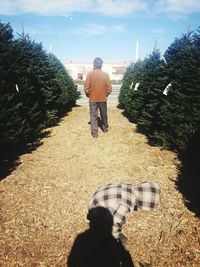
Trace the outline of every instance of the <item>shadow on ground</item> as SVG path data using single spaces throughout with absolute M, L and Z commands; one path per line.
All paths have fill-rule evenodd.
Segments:
M 88 217 L 90 221 L 90 228 L 85 231 L 77 236 L 72 247 L 67 263 L 67 267 L 130 267 L 134 267 L 132 260 L 129 253 L 120 242 L 119 242 L 112 236 L 111 232 L 112 224 L 110 219 L 111 217 L 106 209 L 100 207 L 94 208 Z M 96 216 L 95 220 L 91 219 L 95 215 Z
M 21 163 L 20 161 L 20 157 L 21 155 L 31 153 L 44 143 L 40 140 L 43 138 L 49 137 L 50 131 L 45 131 L 39 136 L 38 140 L 33 142 L 34 143 L 25 144 L 11 145 L 13 146 L 9 145 L 1 146 L 0 149 L 0 180 L 2 180 L 12 173 L 12 171 L 16 169 Z
M 200 142 L 199 144 L 200 137 L 199 132 L 193 139 L 188 147 L 187 153 L 184 156 L 180 157 L 181 162 L 182 164 L 180 169 L 180 173 L 177 180 L 176 185 L 178 190 L 182 193 L 185 203 L 185 204 L 188 209 L 196 214 L 196 216 L 200 218 L 200 199 L 199 195 L 200 181 Z
M 98 117 L 98 126 L 101 130 L 103 133 L 104 131 L 103 123 L 100 117 Z M 88 124 L 90 125 L 91 123 L 89 120 Z
M 132 115 L 131 117 L 128 112 L 126 110 L 123 105 L 119 104 L 118 103 L 117 107 L 120 111 L 121 109 L 121 114 L 127 119 L 129 119 L 127 120 L 131 123 L 137 123 L 136 119 L 135 121 Z
M 31 153 L 43 144 L 42 139 L 50 136 L 50 130 L 45 130 L 32 142 L 33 143 L 12 145 L 8 144 L 1 146 L 0 147 L 0 180 L 2 180 L 6 178 L 14 170 L 21 164 L 20 159 L 19 159 L 21 155 Z M 68 115 L 68 113 L 72 111 L 74 107 L 81 107 L 74 102 L 72 102 L 69 106 L 69 104 L 58 114 L 58 118 L 49 125 L 48 127 L 53 127 L 58 126 L 64 117 Z

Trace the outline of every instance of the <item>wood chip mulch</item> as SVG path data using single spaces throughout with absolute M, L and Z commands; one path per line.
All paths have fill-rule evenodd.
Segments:
M 74 242 L 78 234 L 83 233 L 88 227 L 86 216 L 87 203 L 92 193 L 99 187 L 109 183 L 116 183 L 125 182 L 135 184 L 146 180 L 158 182 L 161 187 L 161 201 L 156 210 L 152 212 L 139 211 L 128 215 L 126 223 L 123 228 L 124 233 L 128 236 L 128 241 L 124 248 L 130 253 L 134 266 L 173 267 L 200 266 L 200 220 L 185 207 L 181 193 L 176 189 L 175 182 L 177 178 L 180 164 L 175 153 L 148 145 L 146 137 L 136 132 L 136 126 L 128 121 L 117 107 L 108 103 L 108 112 L 110 128 L 109 132 L 105 134 L 99 129 L 99 139 L 93 139 L 90 134 L 89 113 L 87 106 L 77 106 L 66 116 L 62 120 L 58 126 L 50 128 L 50 134 L 41 140 L 41 145 L 35 150 L 20 157 L 20 163 L 12 173 L 2 180 L 0 190 L 1 212 L 0 222 L 1 226 L 0 239 L 0 266 L 6 267 L 19 266 L 67 266 L 67 260 Z

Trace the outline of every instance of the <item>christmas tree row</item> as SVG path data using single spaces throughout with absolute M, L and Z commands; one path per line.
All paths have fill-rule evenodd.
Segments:
M 51 125 L 57 121 L 60 115 L 74 105 L 76 101 L 79 97 L 79 93 L 73 81 L 66 71 L 64 67 L 58 59 L 52 54 L 47 54 L 41 45 L 31 40 L 29 36 L 22 33 L 18 38 L 14 38 L 12 29 L 9 23 L 5 24 L 0 22 L 0 146 L 11 145 L 22 143 L 27 143 L 35 140 L 44 128 Z
M 153 52 L 142 61 L 140 60 L 128 67 L 123 79 L 119 97 L 120 106 L 125 110 L 125 114 L 134 122 L 137 123 L 137 127 L 138 131 L 144 133 L 148 137 L 151 144 L 157 145 L 177 151 L 182 154 L 186 152 L 187 148 L 193 140 L 197 140 L 200 132 L 200 42 L 200 28 L 195 32 L 190 32 L 181 36 L 180 38 L 176 38 L 166 51 L 162 60 L 159 50 L 155 48 Z

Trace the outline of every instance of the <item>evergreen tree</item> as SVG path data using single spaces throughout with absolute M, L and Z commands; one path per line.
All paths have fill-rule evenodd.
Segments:
M 57 83 L 60 89 L 60 93 L 57 97 L 56 101 L 58 105 L 59 109 L 58 108 L 58 113 L 61 113 L 75 104 L 76 100 L 80 97 L 80 92 L 77 91 L 77 88 L 72 79 L 69 75 L 65 68 L 58 58 L 54 55 L 49 53 L 48 57 L 51 64 L 55 72 L 56 80 Z
M 124 107 L 128 116 L 135 122 L 138 123 L 139 130 L 145 133 L 148 133 L 153 130 L 157 115 L 158 109 L 160 105 L 160 101 L 162 101 L 162 96 L 163 88 L 168 83 L 167 78 L 165 72 L 165 63 L 161 58 L 159 50 L 155 49 L 152 53 L 142 61 L 138 61 L 129 71 L 129 75 L 123 79 L 126 82 L 121 94 L 122 98 L 121 102 L 124 101 Z M 137 91 L 135 87 L 138 82 L 139 85 Z M 132 86 L 130 85 L 132 80 Z M 132 87 L 131 89 L 128 87 Z
M 132 62 L 127 68 L 124 74 L 122 81 L 122 85 L 120 89 L 120 92 L 118 98 L 119 104 L 121 108 L 125 108 L 127 99 L 127 96 L 129 92 L 132 81 L 132 76 L 134 65 Z
M 4 24 L 0 22 L 0 91 L 1 89 L 0 93 L 2 96 L 4 92 L 5 93 L 9 91 L 10 81 L 10 77 L 14 76 L 13 75 L 13 71 L 10 67 L 10 61 L 12 53 L 11 53 L 13 37 L 13 31 L 9 23 L 8 24 Z
M 37 128 L 32 127 L 33 132 L 27 125 L 27 121 L 26 117 L 29 113 L 24 103 L 23 98 L 26 99 L 24 96 L 20 86 L 18 88 L 18 81 L 20 76 L 19 73 L 21 66 L 22 65 L 18 66 L 18 57 L 23 54 L 21 47 L 13 41 L 12 29 L 9 24 L 1 24 L 0 31 L 1 40 L 0 43 L 0 53 L 1 55 L 0 60 L 0 72 L 1 77 L 0 81 L 1 85 L 0 94 L 1 95 L 0 100 L 0 144 L 13 144 L 18 143 L 21 141 L 27 140 L 28 136 L 30 136 L 30 131 L 33 136 L 37 132 Z M 35 105 L 31 108 L 35 109 Z
M 28 35 L 21 34 L 18 39 L 14 41 L 14 45 L 20 48 L 16 54 L 13 68 L 15 68 L 16 76 L 17 78 L 15 82 L 19 88 L 18 97 L 18 101 L 21 105 L 19 113 L 18 113 L 23 122 L 23 126 L 21 132 L 20 141 L 25 142 L 30 141 L 36 137 L 40 132 L 46 126 L 49 119 L 47 115 L 48 106 L 52 95 L 53 95 L 52 91 L 56 88 L 52 86 L 52 79 L 54 78 L 54 74 L 48 61 L 47 55 L 43 49 L 42 44 L 39 44 L 31 40 Z
M 192 103 L 193 101 L 192 108 L 193 117 L 194 121 L 193 120 L 194 128 L 194 140 L 199 140 L 200 138 L 200 92 L 199 88 L 200 80 L 200 26 L 195 33 L 194 31 L 193 38 L 193 43 L 194 41 L 193 50 L 193 71 L 195 68 L 195 72 L 193 72 L 193 78 L 192 76 L 193 82 L 193 92 L 191 92 L 192 96 Z M 198 145 L 199 147 L 199 143 L 198 141 Z
M 138 117 L 138 111 L 140 108 L 142 102 L 141 100 L 142 94 L 141 87 L 141 83 L 143 71 L 143 61 L 139 60 L 135 64 L 131 64 L 127 69 L 127 70 L 123 78 L 122 86 L 120 90 L 119 98 L 119 102 L 120 104 L 125 110 L 126 115 L 133 121 L 136 121 Z
M 12 29 L 9 24 L 4 24 L 0 23 L 0 98 L 0 145 L 10 145 L 29 142 L 35 139 L 46 126 L 58 120 L 59 113 L 65 108 L 73 105 L 78 97 L 78 93 L 72 80 L 64 71 L 63 67 L 58 67 L 59 64 L 52 64 L 42 46 L 29 38 L 23 31 L 17 40 L 13 39 Z
M 194 33 L 189 32 L 180 38 L 176 38 L 164 54 L 165 61 L 161 59 L 159 51 L 154 49 L 153 53 L 143 61 L 137 72 L 137 64 L 131 65 L 123 77 L 123 84 L 120 92 L 119 101 L 122 106 L 125 110 L 128 117 L 131 117 L 133 121 L 137 123 L 138 129 L 147 135 L 152 143 L 168 148 L 174 149 L 181 153 L 185 153 L 192 140 L 197 140 L 200 133 L 200 93 L 199 89 L 200 79 L 200 28 Z M 131 83 L 132 79 L 134 83 L 139 82 L 139 87 L 136 92 L 132 87 Z M 166 90 L 168 87 L 168 93 Z
M 200 74 L 200 65 L 199 48 L 198 41 L 196 45 L 192 33 L 184 34 L 181 38 L 176 38 L 175 40 L 166 51 L 164 56 L 167 64 L 167 70 L 169 78 L 172 84 L 168 94 L 165 98 L 161 107 L 155 131 L 151 136 L 152 140 L 156 143 L 166 147 L 178 150 L 179 152 L 183 152 L 186 150 L 187 146 L 195 132 L 198 131 L 200 123 L 200 94 L 199 90 Z M 199 34 L 195 34 L 195 40 L 198 40 Z
M 58 120 L 58 117 L 65 108 L 68 108 L 74 104 L 79 95 L 71 78 L 62 70 L 59 71 L 57 67 L 50 62 L 48 57 L 41 44 L 38 44 L 30 39 L 24 32 L 15 40 L 13 36 L 13 31 L 9 23 L 5 24 L 0 22 L 0 160 L 3 166 L 10 168 L 14 162 L 20 150 L 30 142 L 34 142 L 40 135 L 41 131 L 47 126 Z M 3 167 L 0 174 L 5 175 Z M 10 156 L 12 160 L 10 161 Z
M 144 65 L 142 81 L 141 85 L 142 95 L 142 104 L 140 104 L 140 109 L 138 109 L 138 120 L 137 122 L 138 130 L 148 135 L 152 132 L 155 127 L 159 110 L 163 99 L 163 89 L 167 84 L 169 82 L 167 76 L 165 72 L 165 62 L 161 58 L 159 50 L 155 49 L 144 61 Z

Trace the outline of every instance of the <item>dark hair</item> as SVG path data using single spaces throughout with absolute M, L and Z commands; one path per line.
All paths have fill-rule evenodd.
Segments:
M 93 64 L 95 68 L 101 68 L 103 63 L 103 61 L 100 57 L 96 57 L 94 60 Z

